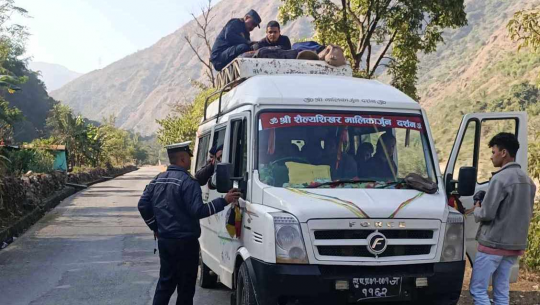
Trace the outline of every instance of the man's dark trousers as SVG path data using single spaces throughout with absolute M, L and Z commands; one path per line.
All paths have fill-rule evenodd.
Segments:
M 160 276 L 154 297 L 153 305 L 167 305 L 176 288 L 178 290 L 177 305 L 192 305 L 195 292 L 195 288 L 198 270 L 199 252 L 199 243 L 197 239 L 159 239 L 158 244 L 160 260 Z
M 220 71 L 227 65 L 240 55 L 251 50 L 250 46 L 246 44 L 239 44 L 241 45 L 232 46 L 220 52 L 218 56 L 212 60 L 213 65 L 216 70 Z

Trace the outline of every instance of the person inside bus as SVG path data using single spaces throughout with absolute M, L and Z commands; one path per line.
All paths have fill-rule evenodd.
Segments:
M 374 148 L 372 144 L 368 142 L 362 142 L 359 146 L 357 151 L 355 160 L 357 164 L 358 176 L 361 177 L 366 177 L 368 173 L 366 173 L 366 167 L 374 152 Z
M 276 147 L 276 157 L 274 161 L 279 161 L 278 163 L 281 165 L 289 161 L 298 162 L 301 160 L 301 156 L 300 151 L 297 145 L 293 143 L 288 139 L 282 137 L 280 141 L 279 138 Z M 284 160 L 283 162 L 280 160 Z
M 363 173 L 365 177 L 373 178 L 382 181 L 394 181 L 397 177 L 397 167 L 393 157 L 396 145 L 396 139 L 389 131 L 379 137 L 377 144 L 376 151 L 372 158 L 367 162 L 366 167 Z
M 255 10 L 250 10 L 245 16 L 244 18 L 239 18 L 231 19 L 225 26 L 217 37 L 212 49 L 211 56 L 211 61 L 214 67 L 218 71 L 220 71 L 231 62 L 240 55 L 246 52 L 252 51 L 252 47 L 253 43 L 250 40 L 250 34 L 261 22 L 261 18 Z
M 302 150 L 301 154 L 303 158 L 307 160 L 310 164 L 315 165 L 320 165 L 321 159 L 324 153 L 324 151 L 322 148 L 321 144 L 321 140 L 317 138 L 311 138 L 306 141 L 305 145 Z
M 261 48 L 268 47 L 275 47 L 279 46 L 282 50 L 291 50 L 291 43 L 288 37 L 284 35 L 281 35 L 280 26 L 278 22 L 273 20 L 268 23 L 266 29 L 266 37 L 258 42 L 253 46 L 253 50 L 257 50 Z
M 342 151 L 340 159 L 338 159 L 338 151 L 342 149 L 339 144 L 339 139 L 336 137 L 330 137 L 325 139 L 324 146 L 324 154 L 322 158 L 323 163 L 330 166 L 331 172 L 332 180 L 343 180 L 352 179 L 357 176 L 357 166 L 355 161 L 353 157 L 346 153 Z
M 209 154 L 209 158 L 206 164 L 200 169 L 196 172 L 195 177 L 199 183 L 202 187 L 208 183 L 209 189 L 215 189 L 214 185 L 211 182 L 212 174 L 213 176 L 215 170 L 216 164 L 220 163 L 222 159 L 223 145 L 216 147 L 212 147 Z

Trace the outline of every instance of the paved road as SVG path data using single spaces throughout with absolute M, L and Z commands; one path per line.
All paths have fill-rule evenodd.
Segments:
M 53 305 L 76 304 L 150 304 L 159 274 L 159 256 L 153 254 L 154 241 L 150 232 L 140 217 L 136 207 L 138 199 L 145 186 L 158 172 L 158 168 L 144 168 L 137 171 L 107 182 L 96 185 L 67 199 L 7 248 L 0 252 L 0 305 L 36 305 L 49 304 Z M 196 288 L 195 305 L 229 304 L 230 292 L 225 288 L 210 290 Z M 524 293 L 516 292 L 513 296 L 514 304 L 538 304 L 538 302 L 523 302 Z M 463 293 L 464 298 L 459 305 L 472 305 L 468 293 Z M 538 294 L 530 299 L 538 300 Z M 170 303 L 174 304 L 175 300 L 174 296 Z
M 136 207 L 138 199 L 145 186 L 158 172 L 158 168 L 144 168 L 110 181 L 96 185 L 67 199 L 6 249 L 0 251 L 0 304 L 49 304 L 53 305 L 72 304 L 150 304 L 159 273 L 159 256 L 153 254 L 154 241 L 150 232 L 140 217 Z M 195 304 L 200 305 L 228 304 L 230 292 L 223 288 L 216 290 L 197 289 Z

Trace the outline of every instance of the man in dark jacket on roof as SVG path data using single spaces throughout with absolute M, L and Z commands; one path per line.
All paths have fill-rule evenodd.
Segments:
M 275 47 L 279 46 L 282 50 L 291 50 L 291 44 L 290 39 L 286 36 L 281 34 L 280 28 L 280 24 L 276 21 L 270 21 L 267 26 L 266 31 L 266 37 L 255 44 L 253 47 L 254 51 L 264 47 Z
M 220 71 L 237 57 L 244 53 L 252 50 L 252 43 L 250 39 L 250 32 L 254 30 L 261 22 L 261 18 L 255 10 L 250 10 L 243 19 L 231 19 L 225 26 L 217 37 L 212 49 L 211 56 L 211 61 L 214 67 L 218 71 Z
M 160 276 L 155 293 L 153 303 L 155 305 L 164 305 L 169 303 L 170 298 L 176 289 L 178 289 L 178 296 L 176 304 L 193 305 L 199 258 L 199 239 L 201 232 L 199 220 L 210 216 L 223 210 L 225 206 L 237 200 L 241 194 L 237 189 L 232 189 L 222 198 L 218 198 L 206 204 L 202 202 L 202 193 L 198 181 L 189 174 L 192 153 L 189 148 L 189 142 L 168 146 L 167 150 L 171 164 L 164 173 L 159 174 L 146 188 L 138 203 L 138 209 L 145 222 L 158 238 L 158 244 L 160 260 Z

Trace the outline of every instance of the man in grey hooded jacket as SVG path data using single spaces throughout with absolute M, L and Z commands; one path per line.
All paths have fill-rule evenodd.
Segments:
M 515 136 L 509 133 L 500 133 L 491 139 L 488 146 L 492 148 L 492 155 L 491 159 L 494 166 L 502 168 L 494 173 L 483 201 L 475 203 L 474 215 L 476 222 L 480 222 L 477 238 L 479 245 L 473 268 L 470 289 L 475 305 L 491 305 L 487 292 L 490 278 L 493 277 L 493 297 L 496 305 L 509 304 L 509 284 L 512 266 L 527 247 L 527 238 L 530 221 L 532 216 L 536 187 L 533 182 L 515 161 L 516 155 L 520 145 Z

